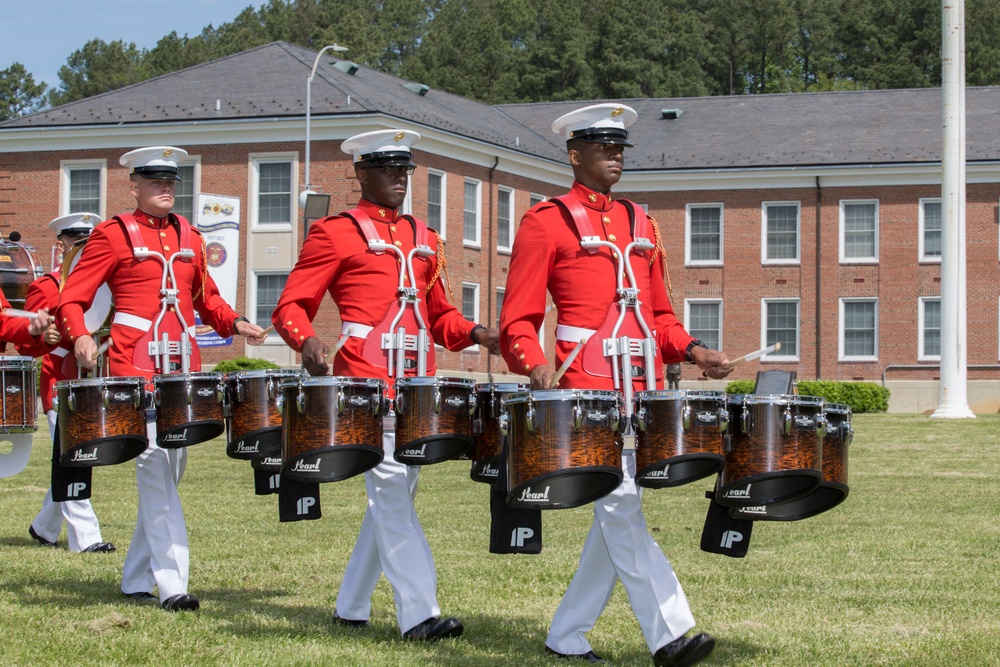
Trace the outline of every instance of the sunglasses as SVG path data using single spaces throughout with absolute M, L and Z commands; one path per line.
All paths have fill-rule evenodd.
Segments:
M 388 175 L 396 175 L 403 172 L 406 175 L 412 175 L 416 167 L 410 166 L 388 165 L 389 166 L 368 167 L 368 169 L 377 170 L 383 170 Z

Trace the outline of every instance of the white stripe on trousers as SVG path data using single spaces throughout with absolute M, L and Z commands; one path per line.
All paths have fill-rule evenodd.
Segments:
M 624 451 L 623 457 L 624 482 L 610 494 L 595 502 L 593 523 L 582 552 L 578 568 L 554 616 L 546 642 L 549 648 L 563 654 L 583 654 L 592 650 L 584 634 L 592 629 L 608 602 L 617 581 L 622 581 L 632 608 L 651 652 L 683 635 L 696 624 L 682 589 L 670 563 L 648 531 L 642 511 L 640 491 L 634 482 L 635 466 L 635 451 Z

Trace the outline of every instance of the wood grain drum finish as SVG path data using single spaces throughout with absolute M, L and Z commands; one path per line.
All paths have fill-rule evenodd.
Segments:
M 814 490 L 802 497 L 782 503 L 730 508 L 731 517 L 753 520 L 792 521 L 813 517 L 837 506 L 845 500 L 849 492 L 847 481 L 848 449 L 853 439 L 853 428 L 851 422 L 851 408 L 846 404 L 826 403 L 825 407 L 826 431 L 822 441 L 822 462 L 823 480 Z
M 725 392 L 716 391 L 638 391 L 635 395 L 636 447 L 636 484 L 643 487 L 656 488 L 679 486 L 718 473 L 724 465 L 723 434 L 728 427 Z
M 477 401 L 474 380 L 462 378 L 439 377 L 410 377 L 398 379 L 395 384 L 396 446 L 394 454 L 395 461 L 408 465 L 426 465 L 459 458 L 468 452 L 473 442 L 472 429 L 472 416 L 475 411 Z
M 822 443 L 825 431 L 824 401 L 820 398 L 794 395 L 729 395 L 727 402 L 730 419 L 729 435 L 725 440 L 725 465 L 719 479 L 719 487 L 716 497 L 720 504 L 737 507 L 758 506 L 790 501 L 808 494 L 822 481 Z
M 90 378 L 59 381 L 55 385 L 60 445 L 60 464 L 67 467 L 89 467 L 117 464 L 137 458 L 148 446 L 146 423 L 146 407 L 149 401 L 145 377 L 110 377 L 106 378 Z
M 613 391 L 562 390 L 556 389 L 513 394 L 503 399 L 501 422 L 508 438 L 507 459 L 508 488 L 507 505 L 513 508 L 550 509 L 572 508 L 597 500 L 615 489 L 623 479 L 621 450 L 623 443 L 619 427 L 621 416 L 620 395 Z
M 283 382 L 281 386 L 283 397 L 283 420 L 281 434 L 281 478 L 307 482 L 332 482 L 344 480 L 373 468 L 383 460 L 382 426 L 385 404 L 385 382 L 377 379 L 328 376 L 322 377 L 301 376 L 297 379 Z
M 283 396 L 280 389 L 282 383 L 302 376 L 302 370 L 280 369 L 264 370 L 236 371 L 228 374 L 225 379 L 226 391 L 225 405 L 227 433 L 227 454 L 232 458 L 250 460 L 269 457 L 280 457 Z
M 36 366 L 33 358 L 29 357 L 13 356 L 9 357 L 0 357 L 0 388 L 2 388 L 2 414 L 0 414 L 0 433 L 27 433 L 37 431 Z
M 473 416 L 473 444 L 469 454 L 472 461 L 470 476 L 474 481 L 492 484 L 496 481 L 499 469 L 503 436 L 500 427 L 500 417 L 502 410 L 502 399 L 511 394 L 528 391 L 529 385 L 522 383 L 488 383 L 476 385 L 476 407 Z
M 223 406 L 225 390 L 222 373 L 212 372 L 194 372 L 154 376 L 153 380 L 156 411 L 157 443 L 161 448 L 170 449 L 186 447 L 211 440 L 222 434 L 225 428 L 223 416 Z

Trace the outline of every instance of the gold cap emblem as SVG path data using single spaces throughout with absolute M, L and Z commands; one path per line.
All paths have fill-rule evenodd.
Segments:
M 394 141 L 398 142 L 402 140 L 405 135 L 406 134 L 402 131 L 398 131 L 394 136 Z
M 623 107 L 619 106 L 612 110 L 611 115 L 613 117 L 617 117 L 623 114 L 625 112 L 624 111 Z
M 166 157 L 170 156 L 173 152 L 173 150 L 169 148 L 165 148 L 163 152 L 163 156 Z

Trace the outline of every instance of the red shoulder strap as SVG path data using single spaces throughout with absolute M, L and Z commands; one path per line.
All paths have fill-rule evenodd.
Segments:
M 182 216 L 171 213 L 170 216 L 178 224 L 179 244 L 180 248 L 190 249 L 197 252 L 195 248 L 192 247 L 191 243 L 192 231 L 193 227 L 187 219 Z M 190 260 L 181 260 L 184 261 L 192 261 Z
M 642 207 L 627 199 L 619 199 L 618 201 L 624 204 L 629 212 L 632 223 L 632 236 L 633 240 L 641 238 L 651 240 L 650 235 L 650 226 L 648 216 Z
M 114 219 L 118 221 L 123 225 L 129 240 L 131 246 L 134 252 L 137 247 L 145 247 L 138 224 L 133 215 L 129 214 L 114 215 Z M 146 258 L 136 258 L 141 260 Z
M 347 217 L 355 222 L 368 242 L 375 241 L 383 241 L 376 229 L 370 217 L 364 211 L 359 208 L 355 208 L 350 210 L 342 212 L 340 215 Z M 375 250 L 375 254 L 383 254 L 384 251 L 379 250 Z
M 558 202 L 569 215 L 576 229 L 578 237 L 582 240 L 583 238 L 596 236 L 584 206 L 573 196 L 568 194 L 552 198 L 551 201 Z M 592 254 L 598 252 L 599 248 L 587 248 L 588 252 Z
M 425 246 L 429 245 L 429 230 L 426 224 L 421 220 L 409 214 L 401 216 L 401 217 L 409 221 L 414 231 L 414 237 L 415 245 L 421 245 Z

